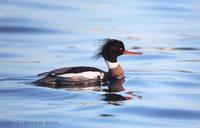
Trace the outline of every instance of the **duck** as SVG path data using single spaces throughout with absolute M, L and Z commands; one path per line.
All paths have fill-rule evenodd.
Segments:
M 61 68 L 46 72 L 36 75 L 43 78 L 39 79 L 32 83 L 39 85 L 40 86 L 44 86 L 57 88 L 64 87 L 81 87 L 94 86 L 98 86 L 107 83 L 113 83 L 113 81 L 125 80 L 125 75 L 124 71 L 122 67 L 118 62 L 118 57 L 122 55 L 141 55 L 144 53 L 140 52 L 133 52 L 126 50 L 124 44 L 121 40 L 113 39 L 106 39 L 103 44 L 99 49 L 96 55 L 95 54 L 95 58 L 103 58 L 108 68 L 108 71 L 104 71 L 100 69 L 95 67 L 85 66 L 81 66 L 67 67 Z

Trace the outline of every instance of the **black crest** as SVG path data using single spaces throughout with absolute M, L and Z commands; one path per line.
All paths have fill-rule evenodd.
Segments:
M 117 62 L 117 57 L 123 54 L 124 50 L 125 50 L 123 42 L 119 40 L 113 39 L 106 39 L 104 45 L 100 47 L 99 51 L 98 52 L 95 57 L 97 58 L 101 58 L 102 57 L 106 60 L 110 61 L 111 62 Z

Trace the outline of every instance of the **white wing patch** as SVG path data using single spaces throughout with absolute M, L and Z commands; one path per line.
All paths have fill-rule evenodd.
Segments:
M 104 75 L 103 73 L 95 71 L 86 71 L 88 72 L 74 73 L 70 73 L 59 75 L 56 76 L 67 78 L 71 78 L 71 77 L 75 78 L 82 77 L 90 79 L 95 79 L 99 77 L 102 79 L 103 79 Z

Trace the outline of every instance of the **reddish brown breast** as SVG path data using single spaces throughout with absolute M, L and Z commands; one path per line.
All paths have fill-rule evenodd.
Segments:
M 108 73 L 109 79 L 121 79 L 125 78 L 123 69 L 122 68 L 119 64 L 118 67 L 111 69 L 109 69 Z

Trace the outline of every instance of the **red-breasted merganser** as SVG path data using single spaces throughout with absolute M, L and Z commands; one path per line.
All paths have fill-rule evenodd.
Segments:
M 117 61 L 118 56 L 123 55 L 140 55 L 143 53 L 141 52 L 131 52 L 126 50 L 122 41 L 114 39 L 107 39 L 104 45 L 100 48 L 98 54 L 95 56 L 98 58 L 103 57 L 108 67 L 108 72 L 106 72 L 94 67 L 83 66 L 75 67 L 68 67 L 57 69 L 51 71 L 38 74 L 38 76 L 42 76 L 44 75 L 45 77 L 34 82 L 36 84 L 41 86 L 56 87 L 84 87 L 90 85 L 100 85 L 103 83 L 111 81 L 123 79 L 125 78 L 124 71 L 120 65 Z

